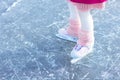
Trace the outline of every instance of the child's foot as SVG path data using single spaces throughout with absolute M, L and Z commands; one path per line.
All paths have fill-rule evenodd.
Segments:
M 92 47 L 84 46 L 80 46 L 82 45 L 77 44 L 73 49 L 71 53 L 71 57 L 72 57 L 71 63 L 73 64 L 77 62 L 88 54 L 92 51 Z
M 66 29 L 64 28 L 62 28 L 58 31 L 58 35 L 57 33 L 56 36 L 62 39 L 68 40 L 73 42 L 77 42 L 78 38 L 74 36 L 72 36 L 69 34 L 68 33 Z

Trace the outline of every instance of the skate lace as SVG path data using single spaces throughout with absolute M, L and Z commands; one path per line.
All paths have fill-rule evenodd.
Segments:
M 77 46 L 76 44 L 74 48 L 77 52 L 78 51 L 82 48 L 85 47 L 89 49 L 89 47 L 87 46 L 82 46 L 77 44 Z

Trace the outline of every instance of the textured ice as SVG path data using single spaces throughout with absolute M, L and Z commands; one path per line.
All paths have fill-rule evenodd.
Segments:
M 67 6 L 67 2 L 64 0 L 0 0 L 0 80 L 120 80 L 120 9 L 120 0 L 109 0 L 109 1 L 106 6 L 106 9 L 101 11 L 100 10 L 96 10 L 92 11 L 93 19 L 94 17 L 95 29 L 95 43 L 94 52 L 89 55 L 73 66 L 70 62 L 70 57 L 69 55 L 75 43 L 70 42 L 62 40 L 54 36 L 59 28 L 63 27 L 68 23 L 69 11 Z

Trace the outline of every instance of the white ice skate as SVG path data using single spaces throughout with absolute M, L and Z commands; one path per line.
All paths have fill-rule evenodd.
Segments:
M 92 48 L 91 48 L 87 46 L 82 46 L 77 44 L 73 49 L 71 53 L 71 57 L 72 57 L 71 63 L 73 64 L 77 62 L 87 55 L 91 52 L 92 52 Z
M 58 31 L 58 35 L 57 33 L 56 36 L 62 39 L 69 40 L 67 41 L 77 42 L 78 38 L 70 35 L 67 33 L 66 29 L 62 28 Z

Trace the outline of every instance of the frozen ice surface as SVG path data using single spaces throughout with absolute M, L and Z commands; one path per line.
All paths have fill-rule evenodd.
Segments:
M 120 0 L 109 0 L 109 1 L 106 6 L 106 9 L 101 11 L 100 10 L 96 10 L 92 11 L 92 14 L 94 18 L 95 26 L 95 43 L 94 52 L 89 55 L 73 66 L 70 62 L 70 57 L 69 55 L 75 43 L 70 42 L 62 40 L 54 36 L 56 34 L 58 29 L 64 26 L 68 23 L 69 11 L 67 6 L 67 2 L 64 0 L 0 0 L 0 80 L 120 80 L 120 9 Z

